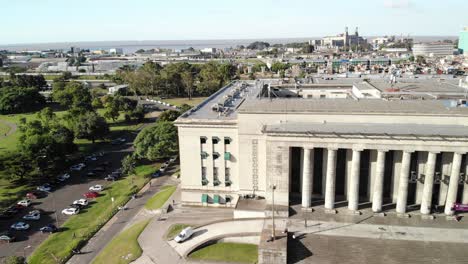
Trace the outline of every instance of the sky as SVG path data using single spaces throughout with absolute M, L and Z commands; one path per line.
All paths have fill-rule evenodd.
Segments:
M 341 33 L 347 25 L 353 33 L 355 27 L 359 27 L 360 34 L 366 36 L 392 35 L 447 36 L 456 36 L 468 23 L 468 0 L 462 0 L 312 0 L 151 0 L 84 0 L 74 1 L 52 0 L 0 0 L 0 45 L 5 44 L 92 41 L 138 40 L 177 40 L 295 38 L 316 37 Z

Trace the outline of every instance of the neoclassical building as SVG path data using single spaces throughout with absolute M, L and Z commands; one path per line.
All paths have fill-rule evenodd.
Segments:
M 466 105 L 466 88 L 458 86 L 458 80 L 426 79 L 401 79 L 391 82 L 383 78 L 364 79 L 329 79 L 314 78 L 299 83 L 287 84 L 279 80 L 261 80 L 246 82 L 239 81 L 231 83 L 208 98 L 201 104 L 181 116 L 176 122 L 179 134 L 182 198 L 183 203 L 192 205 L 221 206 L 235 207 L 240 196 L 251 195 L 265 197 L 267 204 L 271 203 L 271 193 L 274 185 L 275 204 L 286 206 L 299 202 L 303 208 L 323 206 L 327 212 L 333 212 L 338 205 L 347 207 L 351 213 L 357 212 L 363 207 L 371 207 L 374 212 L 393 210 L 400 214 L 405 214 L 409 208 L 416 208 L 424 215 L 430 215 L 435 208 L 443 208 L 446 215 L 453 215 L 452 207 L 454 203 L 468 204 L 468 179 L 466 175 L 468 167 L 468 109 Z

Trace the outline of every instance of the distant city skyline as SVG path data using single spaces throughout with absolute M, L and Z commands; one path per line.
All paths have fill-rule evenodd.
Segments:
M 442 2 L 435 0 L 373 0 L 347 1 L 333 0 L 329 1 L 283 0 L 261 0 L 255 1 L 239 0 L 234 2 L 209 0 L 201 1 L 165 1 L 135 0 L 130 2 L 123 0 L 101 0 L 97 1 L 85 0 L 72 4 L 66 4 L 58 0 L 39 1 L 25 0 L 23 1 L 8 1 L 2 4 L 2 16 L 4 22 L 0 24 L 0 45 L 15 44 L 96 41 L 145 40 L 189 40 L 234 39 L 297 38 L 317 37 L 339 34 L 347 26 L 352 34 L 357 26 L 361 35 L 368 36 L 391 35 L 446 36 L 456 36 L 468 23 L 468 2 L 463 0 L 447 0 Z

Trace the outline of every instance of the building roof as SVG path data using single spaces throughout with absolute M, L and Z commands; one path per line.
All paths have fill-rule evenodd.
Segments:
M 468 108 L 464 107 L 449 107 L 451 102 L 444 100 L 396 100 L 392 101 L 369 99 L 351 100 L 353 99 L 294 99 L 281 98 L 272 100 L 266 99 L 246 100 L 239 109 L 239 113 L 319 113 L 328 114 L 332 113 L 347 114 L 406 114 L 429 115 L 445 115 L 449 116 L 454 115 L 468 116 Z
M 459 125 L 439 125 L 417 124 L 408 124 L 396 126 L 394 124 L 372 123 L 299 123 L 295 122 L 291 123 L 287 122 L 282 124 L 268 125 L 264 128 L 264 132 L 269 133 L 285 133 L 306 134 L 310 135 L 317 134 L 349 134 L 372 135 L 380 135 L 384 134 L 393 135 L 433 136 L 443 136 L 464 137 L 468 136 L 468 127 Z

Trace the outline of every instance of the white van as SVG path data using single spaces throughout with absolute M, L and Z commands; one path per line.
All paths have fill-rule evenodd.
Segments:
M 186 240 L 192 236 L 194 232 L 192 227 L 187 227 L 181 231 L 174 239 L 177 243 L 180 243 Z

